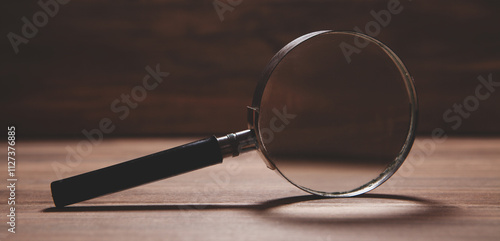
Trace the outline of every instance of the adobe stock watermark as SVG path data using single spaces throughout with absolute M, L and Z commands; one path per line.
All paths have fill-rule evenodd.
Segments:
M 387 27 L 390 23 L 393 15 L 400 14 L 404 8 L 401 4 L 399 0 L 389 0 L 387 3 L 387 8 L 379 11 L 371 10 L 370 14 L 374 20 L 367 22 L 364 27 L 364 31 L 359 28 L 358 26 L 354 27 L 354 31 L 361 33 L 364 33 L 372 37 L 375 37 L 379 35 L 383 28 Z M 352 62 L 351 55 L 361 53 L 364 48 L 369 45 L 370 42 L 359 37 L 355 37 L 354 42 L 354 46 L 346 42 L 342 42 L 339 46 L 348 64 Z
M 454 103 L 452 107 L 445 110 L 442 116 L 444 122 L 450 125 L 453 132 L 462 126 L 464 119 L 470 118 L 472 114 L 479 109 L 481 102 L 488 100 L 500 85 L 500 81 L 494 81 L 492 72 L 486 77 L 480 75 L 476 78 L 479 82 L 476 86 L 472 95 L 466 97 L 458 103 Z M 422 165 L 427 157 L 428 157 L 434 153 L 437 145 L 442 143 L 447 139 L 448 135 L 444 129 L 439 127 L 432 130 L 430 139 L 420 140 L 415 142 L 415 148 L 412 150 L 405 163 L 395 175 L 406 178 L 411 176 L 414 172 L 416 167 Z M 393 188 L 396 182 L 389 182 Z
M 224 15 L 226 12 L 230 12 L 234 11 L 236 7 L 240 5 L 243 1 L 244 0 L 214 0 L 212 3 L 217 14 L 221 22 L 225 20 Z
M 282 110 L 281 111 L 275 108 L 271 109 L 274 115 L 269 121 L 269 127 L 264 127 L 260 128 L 260 132 L 262 137 L 262 141 L 264 144 L 268 144 L 272 142 L 274 139 L 276 133 L 279 133 L 283 131 L 286 127 L 286 126 L 290 124 L 291 120 L 295 119 L 298 116 L 295 114 L 291 114 L 287 112 L 287 106 L 284 106 Z
M 198 187 L 193 188 L 190 192 L 197 196 L 196 202 L 200 204 L 187 206 L 185 205 L 178 205 L 179 210 L 183 210 L 182 215 L 185 218 L 189 218 L 192 213 L 188 211 L 205 209 L 207 205 L 204 205 L 200 203 L 206 203 L 209 198 L 223 190 L 227 190 L 233 178 L 242 172 L 242 164 L 251 160 L 251 158 L 245 158 L 239 157 L 243 160 L 235 162 L 230 162 L 226 164 L 224 169 L 215 171 L 213 170 L 209 172 L 210 181 L 205 183 L 202 187 L 196 188 Z M 274 108 L 272 110 L 273 115 L 269 121 L 269 127 L 265 127 L 260 130 L 262 134 L 266 133 L 262 138 L 262 142 L 265 144 L 269 144 L 274 140 L 275 134 L 284 131 L 286 128 L 297 115 L 288 113 L 286 104 L 281 110 Z M 237 149 L 242 150 L 244 144 L 241 144 Z M 202 216 L 209 221 L 213 221 L 207 216 Z M 195 218 L 199 219 L 198 214 Z
M 91 154 L 94 147 L 99 145 L 103 141 L 104 135 L 112 133 L 116 128 L 116 126 L 110 118 L 106 117 L 99 120 L 97 128 L 90 130 L 83 129 L 81 132 L 86 139 L 78 142 L 76 146 L 72 147 L 68 145 L 65 148 L 67 154 L 64 162 L 60 161 L 55 161 L 52 163 L 52 167 L 57 177 L 60 179 L 65 175 L 62 174 L 70 172 L 82 162 L 83 158 Z M 117 98 L 111 102 L 110 107 L 111 112 L 118 115 L 118 119 L 122 121 L 129 116 L 131 109 L 136 109 L 140 103 L 146 99 L 148 92 L 157 88 L 169 74 L 168 72 L 162 72 L 160 69 L 160 64 L 156 64 L 155 69 L 147 65 L 145 69 L 147 73 L 143 78 L 140 84 L 133 87 L 129 93 L 122 93 L 119 98 Z
M 31 20 L 24 16 L 21 19 L 23 25 L 21 28 L 20 35 L 13 32 L 8 32 L 7 37 L 12 47 L 15 54 L 18 54 L 20 45 L 28 43 L 30 39 L 34 38 L 38 33 L 39 29 L 45 27 L 48 23 L 50 18 L 54 18 L 58 13 L 60 9 L 60 6 L 65 5 L 71 1 L 69 0 L 40 0 L 37 2 L 41 10 L 36 12 L 32 15 Z

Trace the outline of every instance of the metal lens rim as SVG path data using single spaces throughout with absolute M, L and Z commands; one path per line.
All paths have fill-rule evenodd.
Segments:
M 416 91 L 414 85 L 413 79 L 403 63 L 395 53 L 388 47 L 380 41 L 369 36 L 361 33 L 349 31 L 342 31 L 324 30 L 314 32 L 301 36 L 289 43 L 274 55 L 266 67 L 254 93 L 252 105 L 249 109 L 248 120 L 249 128 L 254 130 L 256 136 L 259 153 L 266 164 L 269 168 L 277 171 L 282 177 L 295 186 L 309 193 L 322 196 L 331 197 L 349 197 L 362 194 L 372 190 L 379 186 L 391 177 L 399 168 L 407 157 L 410 151 L 414 141 L 418 115 L 418 104 Z M 405 84 L 410 104 L 410 120 L 409 127 L 405 142 L 402 147 L 398 155 L 384 171 L 380 175 L 364 185 L 349 191 L 341 192 L 327 192 L 317 191 L 297 184 L 289 179 L 278 169 L 269 156 L 263 141 L 259 127 L 259 114 L 263 95 L 266 85 L 274 70 L 288 53 L 301 44 L 311 39 L 326 34 L 333 34 L 350 35 L 365 39 L 378 46 L 390 57 L 399 70 Z

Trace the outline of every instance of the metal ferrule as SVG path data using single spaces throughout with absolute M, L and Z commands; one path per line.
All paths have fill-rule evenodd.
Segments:
M 219 144 L 221 151 L 223 157 L 233 157 L 237 156 L 242 153 L 243 153 L 257 149 L 257 143 L 254 131 L 252 130 L 247 130 L 238 132 L 234 133 L 231 133 L 227 135 L 220 137 L 216 137 Z

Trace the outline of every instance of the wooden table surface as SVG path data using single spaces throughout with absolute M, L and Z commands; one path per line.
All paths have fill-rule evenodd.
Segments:
M 225 160 L 223 164 L 81 203 L 62 209 L 53 208 L 49 185 L 51 181 L 88 171 L 182 144 L 193 139 L 106 139 L 77 161 L 66 163 L 67 147 L 75 149 L 81 140 L 35 141 L 19 141 L 17 145 L 16 234 L 7 233 L 8 191 L 6 187 L 6 170 L 2 171 L 1 206 L 1 221 L 0 240 L 306 240 L 319 241 L 342 240 L 500 240 L 500 138 L 449 138 L 440 144 L 425 138 L 418 138 L 412 151 L 413 155 L 389 181 L 368 194 L 353 198 L 331 199 L 318 199 L 305 193 L 291 185 L 264 165 L 257 153 L 245 154 L 239 157 Z

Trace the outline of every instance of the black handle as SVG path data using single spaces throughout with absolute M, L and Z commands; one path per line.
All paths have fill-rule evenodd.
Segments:
M 212 137 L 197 141 L 167 150 L 97 170 L 60 180 L 51 183 L 52 196 L 56 207 L 61 207 L 133 187 L 198 169 L 223 162 L 222 161 L 222 154 L 216 137 Z

